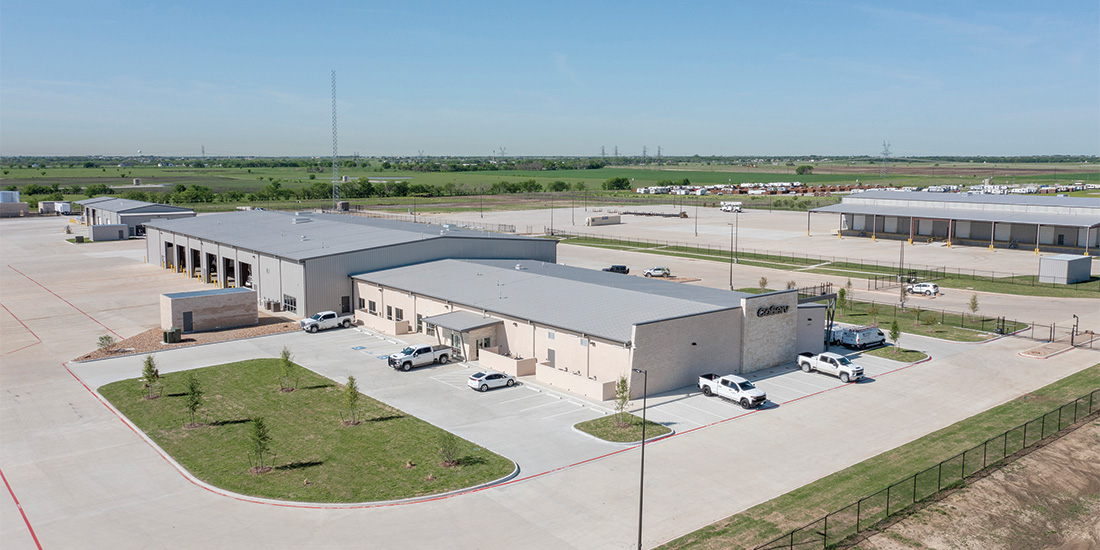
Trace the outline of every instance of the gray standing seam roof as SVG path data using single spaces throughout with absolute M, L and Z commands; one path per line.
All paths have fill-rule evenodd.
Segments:
M 84 201 L 78 201 L 78 204 L 93 206 L 98 210 L 120 213 L 141 208 L 156 207 L 152 209 L 164 212 L 190 212 L 191 210 L 183 207 L 118 198 L 108 197 L 104 200 L 88 199 Z
M 437 238 L 461 236 L 484 237 L 480 232 L 458 229 L 444 230 L 442 226 L 344 215 L 334 215 L 307 213 L 300 216 L 287 212 L 253 210 L 197 216 L 193 218 L 153 221 L 145 226 L 182 234 L 196 238 L 298 261 Z M 491 234 L 496 237 L 510 239 L 530 239 L 526 237 Z M 294 223 L 294 218 L 309 218 L 305 223 Z
M 740 307 L 740 299 L 744 294 L 558 265 L 529 260 L 458 260 L 448 259 L 354 275 L 355 279 L 435 298 L 464 306 L 504 315 L 622 343 L 632 339 L 632 327 L 636 324 L 724 310 Z
M 881 199 L 904 200 L 916 202 L 936 202 L 1005 205 L 1022 205 L 1068 207 L 1085 207 L 1100 208 L 1100 199 L 1088 197 L 1061 197 L 1054 195 L 1036 194 L 1024 195 L 1014 194 L 1004 195 L 982 194 L 952 193 L 938 193 L 907 191 L 870 190 L 859 193 L 854 193 L 844 198 L 849 199 Z

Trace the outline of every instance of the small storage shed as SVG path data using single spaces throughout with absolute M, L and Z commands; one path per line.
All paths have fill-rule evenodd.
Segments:
M 1038 281 L 1042 283 L 1068 284 L 1089 281 L 1091 277 L 1091 265 L 1092 257 L 1068 254 L 1040 257 Z
M 173 327 L 181 328 L 184 333 L 258 325 L 258 311 L 255 291 L 247 288 L 227 288 L 199 291 L 165 294 L 161 296 L 161 326 L 163 330 L 169 330 Z
M 103 225 L 90 226 L 91 240 L 96 242 L 103 241 L 125 240 L 128 239 L 128 226 L 124 224 L 107 224 Z

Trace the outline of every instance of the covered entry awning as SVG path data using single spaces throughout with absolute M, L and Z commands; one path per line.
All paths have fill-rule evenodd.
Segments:
M 448 313 L 424 318 L 423 322 L 439 327 L 449 329 L 456 332 L 468 332 L 476 329 L 504 323 L 501 320 L 482 316 L 477 314 L 465 311 L 455 311 Z

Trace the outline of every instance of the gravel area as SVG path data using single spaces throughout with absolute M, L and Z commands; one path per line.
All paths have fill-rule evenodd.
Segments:
M 130 354 L 155 352 L 200 344 L 211 343 L 300 330 L 298 320 L 283 317 L 261 314 L 258 325 L 231 329 L 183 334 L 181 343 L 171 344 L 163 344 L 163 331 L 159 326 L 118 342 L 109 351 L 96 350 L 76 358 L 74 361 L 78 362 Z

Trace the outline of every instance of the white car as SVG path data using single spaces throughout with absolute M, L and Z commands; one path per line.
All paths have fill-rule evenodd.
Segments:
M 911 284 L 906 287 L 906 291 L 911 294 L 923 294 L 927 296 L 938 295 L 939 291 L 938 285 L 931 283 L 918 283 L 916 284 Z
M 468 380 L 468 386 L 478 391 L 485 392 L 492 388 L 505 387 L 511 387 L 516 383 L 515 378 L 510 375 L 493 371 L 488 371 L 484 372 L 479 372 L 471 376 Z
M 654 267 L 644 271 L 644 277 L 671 277 L 671 272 L 669 268 L 665 267 Z

